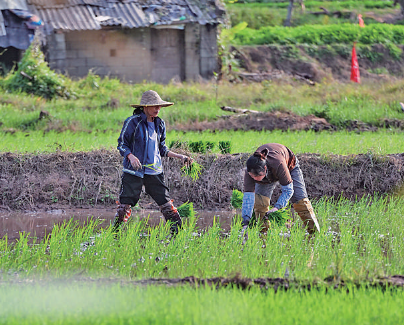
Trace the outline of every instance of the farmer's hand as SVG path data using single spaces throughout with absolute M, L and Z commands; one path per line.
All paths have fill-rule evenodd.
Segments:
M 271 209 L 267 212 L 266 212 L 265 216 L 267 216 L 271 213 L 278 211 L 278 208 L 275 207 Z
M 194 160 L 190 157 L 185 155 L 181 155 L 181 160 L 182 158 L 183 163 L 189 166 L 193 161 Z
M 131 164 L 135 170 L 141 169 L 142 166 L 138 158 L 131 153 L 126 157 L 130 160 L 130 162 Z

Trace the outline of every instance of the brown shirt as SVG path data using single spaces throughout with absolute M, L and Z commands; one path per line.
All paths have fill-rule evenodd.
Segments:
M 275 143 L 268 143 L 270 144 L 265 144 L 259 147 L 256 151 L 260 152 L 265 149 L 269 150 L 266 161 L 267 169 L 267 173 L 263 180 L 256 183 L 267 184 L 272 183 L 277 181 L 284 186 L 292 183 L 290 172 L 296 165 L 296 157 L 290 149 L 283 145 Z M 255 192 L 255 185 L 256 181 L 252 178 L 251 178 L 246 169 L 244 179 L 244 192 Z

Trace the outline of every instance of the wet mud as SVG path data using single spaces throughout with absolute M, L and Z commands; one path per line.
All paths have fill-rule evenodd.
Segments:
M 88 221 L 92 220 L 97 222 L 99 228 L 105 228 L 110 226 L 114 222 L 115 209 L 95 208 L 86 209 L 72 208 L 69 209 L 60 209 L 29 211 L 22 211 L 14 212 L 0 211 L 0 238 L 5 238 L 6 234 L 9 241 L 14 241 L 20 238 L 20 232 L 29 233 L 31 238 L 43 239 L 46 236 L 51 233 L 54 226 L 70 220 L 76 221 L 81 225 L 85 225 Z M 214 222 L 219 223 L 224 232 L 229 231 L 236 211 L 203 211 L 197 214 L 198 218 L 196 224 L 196 229 L 202 231 L 212 226 Z M 137 222 L 145 220 L 147 225 L 151 227 L 155 227 L 165 220 L 160 211 L 153 210 L 134 210 L 129 222 Z

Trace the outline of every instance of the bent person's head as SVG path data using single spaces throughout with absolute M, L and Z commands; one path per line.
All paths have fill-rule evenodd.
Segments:
M 267 170 L 266 161 L 268 151 L 269 150 L 265 149 L 261 152 L 256 152 L 251 156 L 248 159 L 246 163 L 247 167 L 247 171 L 250 176 L 251 177 L 255 180 L 257 181 L 261 181 L 266 175 Z

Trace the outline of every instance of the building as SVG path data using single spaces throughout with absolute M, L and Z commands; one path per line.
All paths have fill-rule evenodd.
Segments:
M 15 64 L 19 62 L 23 53 L 29 46 L 34 38 L 35 30 L 42 26 L 42 22 L 39 18 L 28 11 L 28 7 L 25 0 L 1 0 L 0 3 L 0 74 L 5 73 L 12 68 Z
M 51 68 L 74 77 L 84 77 L 91 71 L 101 76 L 117 77 L 127 82 L 139 82 L 146 80 L 167 84 L 174 76 L 182 80 L 193 80 L 199 77 L 210 78 L 218 65 L 217 52 L 217 27 L 225 14 L 219 0 L 27 0 L 30 10 L 44 21 L 47 44 L 46 56 Z

